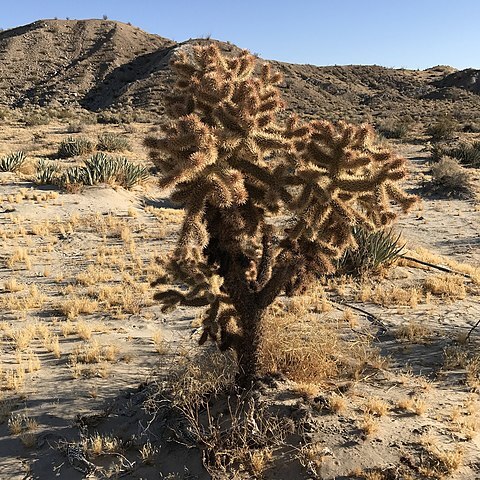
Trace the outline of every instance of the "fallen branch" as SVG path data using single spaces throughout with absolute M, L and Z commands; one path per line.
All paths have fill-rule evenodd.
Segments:
M 437 265 L 417 259 L 416 258 L 404 255 L 400 255 L 399 257 L 405 260 L 411 261 L 416 263 L 436 269 L 444 272 L 449 273 L 460 275 L 470 279 L 472 279 L 472 277 L 468 274 L 455 271 L 443 266 Z
M 373 324 L 381 328 L 381 332 L 382 334 L 387 332 L 387 327 L 378 317 L 371 313 L 359 307 L 349 304 L 340 301 L 330 300 L 331 302 L 344 307 L 352 309 L 361 313 Z
M 472 333 L 480 324 L 480 320 L 478 320 L 476 324 L 469 330 L 469 332 L 466 337 L 465 341 L 467 342 L 469 339 Z

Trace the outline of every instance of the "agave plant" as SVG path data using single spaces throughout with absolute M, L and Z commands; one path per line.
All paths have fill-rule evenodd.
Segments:
M 104 153 L 98 152 L 85 161 L 86 184 L 91 185 L 102 183 L 110 183 L 116 179 L 118 169 L 115 160 Z
M 136 184 L 141 183 L 147 180 L 149 176 L 149 172 L 147 168 L 140 165 L 134 164 L 124 157 L 120 157 L 116 159 L 117 163 L 117 180 L 124 188 L 129 189 L 136 185 Z
M 114 183 L 122 186 L 127 189 L 131 188 L 135 185 L 144 181 L 150 176 L 147 168 L 131 163 L 126 157 L 111 157 L 102 152 L 98 152 L 85 161 L 85 165 L 80 167 L 70 167 L 64 173 L 61 179 L 61 185 L 74 184 L 93 185 L 101 183 Z
M 339 260 L 338 266 L 340 271 L 354 275 L 362 275 L 368 272 L 375 271 L 381 266 L 389 265 L 400 256 L 405 246 L 401 241 L 401 235 L 394 233 L 392 229 L 386 230 L 370 231 L 356 226 L 353 230 L 354 237 L 357 244 L 357 248 L 348 248 Z
M 0 159 L 0 172 L 15 172 L 21 167 L 24 162 L 26 158 L 24 151 L 19 151 L 7 155 Z
M 58 158 L 69 158 L 90 153 L 94 150 L 94 145 L 89 139 L 82 137 L 77 137 L 69 136 L 60 143 L 57 154 Z
M 52 185 L 57 183 L 59 170 L 58 166 L 51 163 L 47 163 L 44 159 L 40 159 L 37 164 L 36 173 L 36 183 L 41 184 L 47 184 Z
M 64 171 L 60 179 L 60 184 L 64 187 L 70 185 L 82 185 L 89 184 L 86 181 L 86 172 L 85 167 L 74 166 L 69 168 Z
M 131 149 L 127 138 L 118 135 L 114 133 L 104 133 L 98 137 L 97 149 L 102 151 L 115 152 L 119 152 Z

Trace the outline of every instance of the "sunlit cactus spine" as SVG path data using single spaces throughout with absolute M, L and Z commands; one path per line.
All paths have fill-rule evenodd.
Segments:
M 238 358 L 240 384 L 248 385 L 260 372 L 258 354 L 262 333 L 262 320 L 268 307 L 283 292 L 293 295 L 314 277 L 334 270 L 333 260 L 339 258 L 347 247 L 356 246 L 352 228 L 359 226 L 374 230 L 391 223 L 397 214 L 391 209 L 394 202 L 405 211 L 415 202 L 415 197 L 406 195 L 397 185 L 405 176 L 405 160 L 377 145 L 371 127 L 319 121 L 304 123 L 294 116 L 282 123 L 278 115 L 284 106 L 278 88 L 282 77 L 265 64 L 256 70 L 256 58 L 244 50 L 236 56 L 225 56 L 214 43 L 207 46 L 185 47 L 172 58 L 171 67 L 177 78 L 174 90 L 167 100 L 170 121 L 162 126 L 161 133 L 144 140 L 160 173 L 160 186 L 171 189 L 171 199 L 185 209 L 185 217 L 173 258 L 168 266 L 170 279 L 161 278 L 157 283 L 180 282 L 185 289 L 162 289 L 154 297 L 164 304 L 164 311 L 179 305 L 205 307 L 204 328 L 200 343 L 212 338 L 222 350 L 233 349 Z M 280 222 L 286 213 L 289 217 L 287 222 Z

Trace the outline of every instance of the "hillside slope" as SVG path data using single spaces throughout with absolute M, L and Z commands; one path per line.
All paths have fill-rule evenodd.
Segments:
M 174 50 L 209 40 L 189 40 L 180 44 L 120 22 L 105 20 L 40 20 L 31 24 L 0 33 L 0 104 L 12 107 L 31 105 L 80 105 L 90 110 L 137 108 L 163 113 L 163 93 L 168 90 L 171 80 L 168 62 Z M 411 116 L 413 120 L 428 121 L 442 114 L 455 115 L 461 121 L 476 120 L 480 107 L 480 97 L 478 87 L 479 70 L 470 69 L 458 72 L 449 67 L 437 67 L 422 71 L 386 68 L 378 66 L 336 66 L 320 67 L 271 61 L 286 76 L 282 89 L 289 108 L 305 116 L 320 116 L 330 118 L 346 118 L 354 121 Z M 234 51 L 238 48 L 228 43 L 218 42 L 224 51 Z

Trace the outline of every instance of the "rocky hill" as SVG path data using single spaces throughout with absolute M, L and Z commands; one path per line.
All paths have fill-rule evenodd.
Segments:
M 29 105 L 79 105 L 90 110 L 138 108 L 162 113 L 163 108 L 163 94 L 169 87 L 171 80 L 168 62 L 174 50 L 207 40 L 190 40 L 180 43 L 145 32 L 131 25 L 109 20 L 40 20 L 31 24 L 0 33 L 0 104 L 11 107 L 21 107 Z M 346 118 L 354 121 L 411 117 L 412 120 L 429 121 L 441 114 L 455 115 L 460 121 L 474 121 L 480 108 L 479 79 L 480 71 L 470 69 L 461 71 L 441 66 L 422 71 L 386 68 L 378 66 L 331 66 L 325 67 L 291 64 L 273 61 L 276 67 L 283 72 L 285 79 L 282 89 L 290 110 L 294 110 L 305 116 L 320 116 L 330 118 Z M 235 51 L 237 46 L 219 42 L 224 51 Z

